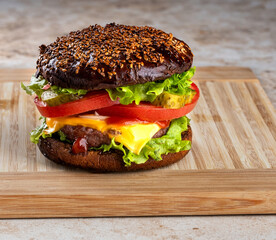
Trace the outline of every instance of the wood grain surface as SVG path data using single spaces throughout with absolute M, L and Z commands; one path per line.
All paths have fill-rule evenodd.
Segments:
M 190 115 L 193 132 L 193 143 L 191 152 L 181 161 L 166 168 L 141 173 L 117 174 L 94 174 L 57 165 L 43 157 L 35 145 L 29 141 L 29 133 L 38 123 L 39 114 L 36 110 L 31 97 L 20 89 L 20 81 L 28 81 L 34 71 L 29 69 L 0 69 L 0 76 L 0 217 L 6 218 L 13 217 L 65 217 L 88 216 L 118 216 L 228 214 L 276 213 L 276 112 L 255 76 L 248 68 L 228 67 L 198 67 L 194 79 L 201 91 L 201 96 L 197 106 Z
M 203 171 L 186 171 L 180 170 L 163 172 L 153 171 L 134 174 L 130 173 L 118 174 L 95 174 L 75 172 L 71 173 L 19 173 L 15 174 L 5 173 L 0 176 L 0 181 L 6 183 L 0 189 L 0 212 L 2 218 L 43 217 L 80 217 L 103 216 L 123 216 L 198 215 L 231 214 L 268 214 L 275 213 L 276 207 L 276 172 L 269 170 L 239 170 L 233 171 L 225 170 Z

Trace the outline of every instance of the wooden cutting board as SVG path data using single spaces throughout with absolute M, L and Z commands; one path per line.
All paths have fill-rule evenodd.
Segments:
M 20 89 L 20 81 L 28 81 L 34 71 L 29 69 L 0 69 L 0 218 L 9 218 L 120 216 L 181 215 L 247 214 L 263 214 L 276 213 L 276 115 L 275 110 L 257 79 L 249 69 L 236 67 L 198 67 L 194 79 L 201 91 L 201 96 L 197 106 L 190 115 L 193 132 L 193 144 L 192 149 L 186 158 L 171 166 L 163 169 L 135 173 L 113 174 L 95 174 L 84 171 L 71 169 L 54 164 L 42 156 L 34 144 L 29 141 L 29 133 L 38 123 L 39 115 L 35 108 L 31 97 Z

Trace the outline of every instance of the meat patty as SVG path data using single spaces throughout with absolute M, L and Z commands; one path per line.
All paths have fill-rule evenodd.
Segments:
M 65 125 L 61 130 L 66 136 L 67 139 L 73 142 L 77 139 L 80 138 L 86 138 L 88 145 L 89 149 L 91 147 L 99 147 L 104 144 L 108 145 L 111 143 L 111 139 L 109 137 L 107 133 L 103 133 L 95 129 L 90 128 L 81 126 L 75 126 Z M 159 138 L 166 134 L 168 130 L 169 127 L 161 129 L 152 137 L 155 138 Z
M 109 145 L 111 142 L 111 140 L 108 135 L 109 134 L 103 133 L 95 129 L 90 128 L 81 126 L 75 126 L 65 125 L 61 130 L 66 136 L 67 139 L 73 142 L 77 139 L 80 138 L 86 138 L 88 145 L 88 147 L 99 147 L 104 144 Z

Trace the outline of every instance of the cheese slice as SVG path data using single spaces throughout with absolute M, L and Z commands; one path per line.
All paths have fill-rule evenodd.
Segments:
M 108 124 L 105 120 L 105 118 L 98 118 L 95 116 L 90 117 L 86 115 L 81 117 L 72 117 L 50 118 L 46 118 L 46 123 L 48 127 L 44 132 L 47 134 L 53 133 L 59 131 L 63 126 L 68 125 L 75 126 L 80 125 L 86 127 L 92 128 L 102 132 L 108 134 L 110 138 L 114 137 L 116 142 L 122 143 L 125 147 L 136 154 L 139 154 L 141 150 L 146 144 L 161 128 L 158 124 L 154 123 L 139 123 L 130 125 Z

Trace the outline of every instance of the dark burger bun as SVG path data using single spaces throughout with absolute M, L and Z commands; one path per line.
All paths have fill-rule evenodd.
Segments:
M 184 42 L 160 30 L 150 27 L 143 27 L 120 25 L 112 23 L 103 27 L 99 25 L 94 25 L 79 31 L 72 32 L 65 36 L 60 37 L 54 42 L 48 45 L 44 45 L 40 46 L 40 55 L 37 64 L 37 71 L 36 76 L 42 75 L 50 84 L 66 88 L 82 89 L 93 90 L 111 88 L 166 79 L 176 73 L 181 73 L 190 69 L 193 61 L 193 55 L 188 45 Z
M 174 163 L 182 159 L 189 151 L 189 150 L 179 152 L 175 153 L 170 153 L 166 155 L 162 155 L 162 160 L 158 161 L 150 159 L 143 164 L 138 164 L 132 163 L 130 167 L 125 167 L 123 162 L 122 155 L 120 151 L 112 151 L 104 153 L 100 151 L 90 151 L 86 154 L 74 154 L 71 152 L 72 146 L 68 143 L 62 142 L 56 139 L 52 138 L 45 138 L 47 139 L 40 138 L 38 146 L 42 154 L 49 159 L 57 163 L 62 164 L 68 165 L 85 169 L 91 170 L 97 172 L 125 172 L 142 170 L 146 170 L 164 167 Z M 182 139 L 192 141 L 192 131 L 190 125 L 188 130 L 182 133 Z

